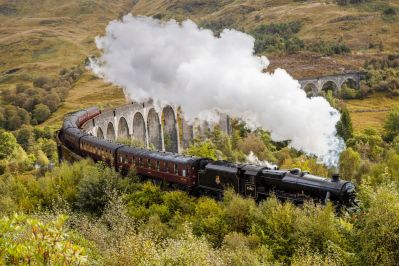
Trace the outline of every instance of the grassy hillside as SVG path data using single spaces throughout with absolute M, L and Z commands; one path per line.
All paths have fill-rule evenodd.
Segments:
M 94 37 L 103 33 L 108 22 L 130 12 L 136 15 L 148 15 L 164 19 L 174 18 L 180 20 L 190 18 L 202 26 L 218 30 L 225 28 L 233 28 L 249 32 L 262 25 L 296 22 L 302 26 L 295 35 L 307 47 L 321 42 L 325 45 L 332 43 L 341 43 L 351 48 L 351 53 L 344 55 L 324 55 L 305 48 L 289 55 L 278 51 L 264 52 L 271 60 L 271 68 L 281 67 L 286 69 L 297 78 L 359 69 L 367 58 L 399 51 L 399 18 L 395 15 L 386 15 L 386 10 L 390 8 L 399 12 L 399 1 L 371 1 L 363 4 L 343 6 L 338 5 L 333 1 L 300 1 L 254 0 L 226 1 L 208 0 L 204 1 L 192 0 L 154 1 L 134 0 L 118 0 L 114 1 L 98 0 L 73 0 L 69 1 L 51 0 L 0 0 L 0 90 L 13 87 L 18 83 L 30 84 L 34 78 L 43 75 L 56 77 L 60 69 L 82 64 L 87 57 L 97 53 L 94 43 Z M 60 109 L 53 114 L 48 123 L 51 124 L 59 119 L 66 112 L 82 106 L 93 104 L 119 104 L 124 102 L 123 94 L 116 88 L 97 79 L 93 79 L 89 73 L 85 73 L 72 89 L 69 97 Z M 368 125 L 364 118 L 369 113 L 353 113 L 356 129 L 366 126 L 378 126 L 385 113 L 377 113 L 378 119 Z M 364 100 L 359 102 L 354 101 L 349 103 L 350 109 L 360 106 L 368 107 L 375 100 Z M 394 98 L 393 103 L 398 103 Z

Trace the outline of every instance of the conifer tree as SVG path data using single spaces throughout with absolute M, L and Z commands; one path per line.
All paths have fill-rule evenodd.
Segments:
M 353 135 L 353 130 L 351 118 L 349 113 L 347 109 L 343 109 L 341 114 L 341 118 L 338 122 L 336 126 L 337 132 L 337 134 L 343 138 L 346 141 L 352 137 Z

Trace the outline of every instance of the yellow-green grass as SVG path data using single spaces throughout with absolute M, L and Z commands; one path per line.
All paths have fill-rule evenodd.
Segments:
M 363 100 L 347 100 L 346 105 L 349 111 L 352 119 L 354 130 L 358 132 L 370 127 L 381 131 L 386 117 L 390 110 L 395 108 L 399 108 L 399 96 L 394 97 L 386 95 L 382 93 L 376 93 Z

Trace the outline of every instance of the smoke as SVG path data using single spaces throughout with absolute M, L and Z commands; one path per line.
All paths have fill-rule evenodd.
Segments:
M 250 152 L 246 157 L 246 162 L 249 163 L 257 165 L 265 166 L 269 168 L 270 169 L 276 169 L 278 168 L 277 165 L 271 163 L 267 161 L 263 161 L 258 158 L 251 150 Z
M 102 56 L 92 63 L 92 69 L 94 73 L 117 85 L 123 87 L 128 96 L 137 101 L 154 98 L 162 102 L 180 105 L 188 118 L 193 118 L 200 113 L 216 107 L 232 116 L 240 117 L 247 121 L 263 127 L 270 131 L 274 141 L 291 140 L 290 145 L 309 154 L 315 154 L 328 165 L 337 165 L 337 155 L 342 149 L 342 141 L 335 136 L 335 125 L 340 117 L 339 112 L 330 106 L 328 102 L 322 97 L 307 98 L 299 83 L 295 80 L 283 69 L 278 69 L 271 73 L 262 73 L 269 63 L 268 58 L 253 55 L 254 38 L 239 31 L 225 29 L 218 38 L 209 30 L 201 29 L 193 22 L 189 20 L 179 23 L 173 20 L 164 22 L 147 17 L 136 17 L 127 14 L 121 21 L 111 21 L 107 27 L 105 36 L 96 38 L 96 45 L 102 52 Z

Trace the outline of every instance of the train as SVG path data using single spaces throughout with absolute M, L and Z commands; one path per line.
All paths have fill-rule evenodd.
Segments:
M 97 107 L 92 107 L 69 114 L 65 117 L 62 127 L 58 132 L 58 142 L 72 152 L 82 157 L 88 157 L 96 161 L 102 161 L 119 172 L 126 173 L 133 167 L 138 175 L 144 179 L 149 179 L 155 182 L 164 184 L 173 189 L 178 189 L 186 191 L 194 195 L 205 195 L 221 200 L 226 190 L 230 188 L 242 196 L 252 198 L 258 201 L 264 200 L 272 194 L 281 200 L 300 204 L 310 200 L 321 203 L 332 202 L 337 208 L 356 209 L 358 205 L 356 197 L 356 188 L 352 182 L 340 179 L 339 175 L 335 174 L 330 178 L 319 177 L 297 168 L 285 170 L 265 166 L 242 163 L 233 163 L 225 161 L 217 161 L 207 158 L 185 155 L 163 151 L 150 150 L 121 144 L 96 137 L 83 131 L 81 127 L 84 123 L 100 114 L 101 110 Z

